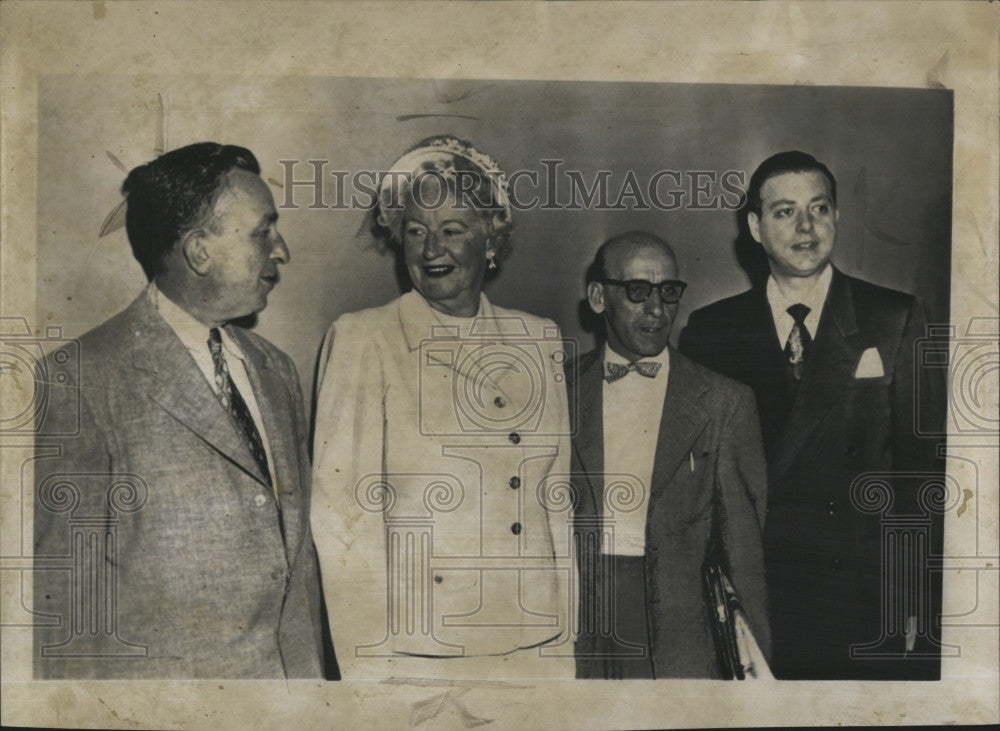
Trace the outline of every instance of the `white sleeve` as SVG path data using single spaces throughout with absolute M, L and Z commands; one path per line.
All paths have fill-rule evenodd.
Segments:
M 317 383 L 313 491 L 311 523 L 322 575 L 322 586 L 338 663 L 344 679 L 370 676 L 358 654 L 364 655 L 363 646 L 379 644 L 386 636 L 387 625 L 385 524 L 380 505 L 382 481 L 385 385 L 376 349 L 365 325 L 342 317 L 328 330 L 322 349 Z

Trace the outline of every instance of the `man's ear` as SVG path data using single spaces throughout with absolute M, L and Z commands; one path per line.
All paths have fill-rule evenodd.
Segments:
M 757 243 L 761 243 L 760 230 L 760 220 L 759 215 L 753 212 L 749 212 L 747 216 L 747 221 L 749 230 L 752 236 Z
M 592 310 L 597 314 L 603 314 L 605 307 L 603 284 L 596 282 L 590 282 L 587 287 L 587 296 L 588 302 Z
M 206 237 L 204 229 L 197 228 L 184 233 L 180 243 L 181 250 L 187 265 L 191 270 L 200 276 L 207 274 L 211 260 L 205 241 Z

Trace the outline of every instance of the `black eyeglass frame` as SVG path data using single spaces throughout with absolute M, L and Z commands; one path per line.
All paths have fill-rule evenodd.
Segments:
M 653 283 L 643 279 L 624 280 L 610 279 L 600 279 L 600 284 L 612 284 L 624 287 L 629 301 L 637 304 L 645 302 L 652 293 L 654 289 L 658 291 L 661 301 L 665 304 L 675 304 L 679 302 L 687 286 L 686 282 L 679 280 L 667 280 L 657 283 Z M 649 287 L 645 295 L 638 299 L 633 296 L 633 287 Z M 664 288 L 669 286 L 679 288 L 676 299 L 669 299 Z

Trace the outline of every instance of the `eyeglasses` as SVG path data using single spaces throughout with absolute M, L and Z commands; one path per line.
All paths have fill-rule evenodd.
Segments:
M 625 287 L 627 299 L 634 303 L 641 303 L 646 301 L 654 289 L 658 290 L 662 302 L 666 304 L 674 304 L 679 302 L 688 283 L 678 280 L 667 280 L 655 284 L 642 279 L 631 280 L 601 279 L 601 284 L 612 284 Z

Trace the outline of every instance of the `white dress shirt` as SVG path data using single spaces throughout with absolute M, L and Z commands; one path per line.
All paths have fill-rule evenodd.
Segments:
M 218 395 L 219 390 L 215 381 L 215 366 L 208 344 L 210 328 L 194 318 L 160 292 L 153 282 L 147 287 L 151 302 L 188 350 L 214 392 Z M 224 358 L 229 368 L 229 373 L 234 385 L 246 404 L 260 436 L 266 454 L 271 485 L 277 485 L 273 464 L 273 458 L 257 401 L 250 383 L 246 368 L 245 355 L 234 340 L 229 335 L 224 327 L 219 327 Z M 233 363 L 238 363 L 240 367 L 234 367 Z
M 601 547 L 602 554 L 641 556 L 645 554 L 645 530 L 653 467 L 669 373 L 669 351 L 665 349 L 657 356 L 640 360 L 661 363 L 661 368 L 655 377 L 650 378 L 631 371 L 624 377 L 611 383 L 603 380 L 603 415 L 605 523 L 613 536 L 609 542 L 606 534 Z M 605 361 L 628 365 L 627 360 L 605 345 Z M 624 481 L 633 491 L 628 493 L 620 486 Z
M 811 337 L 815 338 L 823 306 L 828 293 L 833 274 L 832 264 L 827 263 L 826 267 L 809 292 L 801 298 L 795 299 L 790 299 L 786 297 L 779 287 L 773 276 L 768 277 L 766 288 L 766 296 L 771 309 L 779 342 L 784 347 L 794 325 L 794 318 L 787 312 L 787 308 L 796 304 L 803 304 L 811 309 L 803 322 Z

